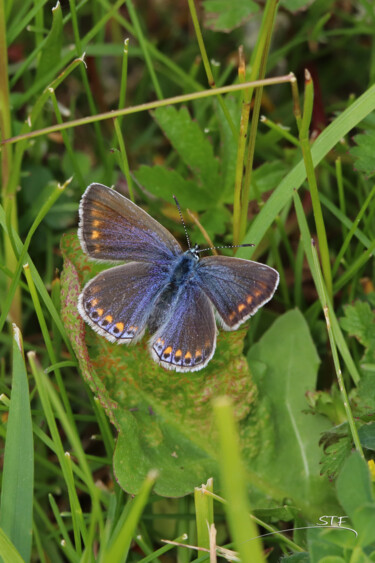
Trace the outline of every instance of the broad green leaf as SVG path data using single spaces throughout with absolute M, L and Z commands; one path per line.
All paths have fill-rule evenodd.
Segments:
M 203 189 L 195 182 L 191 180 L 186 180 L 176 171 L 167 169 L 162 166 L 148 166 L 142 165 L 134 174 L 139 183 L 148 191 L 157 197 L 161 198 L 169 203 L 173 203 L 173 194 L 177 197 L 183 209 L 189 208 L 199 211 L 207 208 L 207 195 Z
M 359 535 L 358 542 L 361 546 L 366 546 L 375 541 L 375 504 L 368 466 L 358 452 L 354 452 L 347 460 L 337 480 L 336 485 L 338 498 L 347 515 L 351 519 L 354 528 Z
M 342 542 L 346 543 L 345 540 L 354 541 L 355 537 L 354 533 L 344 530 L 337 530 L 325 529 L 325 525 L 320 528 L 311 528 L 307 530 L 308 551 L 310 556 L 310 563 L 319 563 L 327 558 L 333 558 L 334 563 L 344 563 L 345 561 Z
M 266 162 L 254 170 L 252 179 L 253 187 L 251 191 L 252 195 L 260 195 L 275 188 L 280 182 L 285 175 L 286 169 L 285 163 L 279 160 L 274 160 L 271 162 Z
M 12 388 L 7 426 L 1 496 L 0 525 L 3 530 L 25 561 L 30 561 L 32 535 L 33 491 L 34 462 L 33 451 L 33 438 L 27 374 L 23 354 L 21 333 L 17 327 L 13 324 L 13 355 Z
M 375 173 L 375 131 L 369 130 L 362 134 L 355 135 L 354 139 L 356 146 L 352 147 L 349 152 L 354 159 L 355 168 L 369 177 L 373 176 Z
M 364 448 L 369 449 L 375 451 L 375 422 L 371 422 L 363 425 L 359 428 L 358 433 L 360 440 L 361 444 Z
M 44 76 L 51 72 L 51 69 L 55 68 L 60 61 L 61 57 L 61 52 L 63 37 L 63 27 L 62 12 L 60 2 L 57 2 L 56 6 L 52 10 L 53 21 L 52 22 L 52 26 L 45 44 L 44 48 L 41 53 L 41 57 L 38 64 L 36 76 L 34 81 L 36 82 Z
M 251 418 L 252 406 L 256 398 L 256 390 L 249 373 L 248 365 L 242 354 L 243 340 L 246 333 L 246 327 L 232 333 L 220 332 L 215 356 L 204 370 L 191 373 L 180 373 L 161 369 L 150 357 L 146 337 L 134 346 L 118 346 L 109 342 L 85 325 L 77 310 L 77 299 L 83 285 L 104 266 L 97 266 L 82 253 L 76 235 L 64 236 L 61 244 L 65 262 L 61 281 L 62 295 L 62 318 L 69 335 L 83 375 L 93 391 L 98 396 L 110 419 L 119 432 L 114 462 L 116 477 L 123 488 L 132 493 L 137 493 L 149 470 L 157 469 L 160 475 L 154 488 L 158 494 L 173 496 L 187 494 L 211 476 L 217 476 L 217 459 L 216 437 L 212 427 L 211 399 L 218 395 L 229 394 L 233 400 L 237 422 L 241 421 L 243 448 L 248 457 L 256 455 L 260 445 L 256 439 L 258 421 Z
M 243 24 L 259 11 L 259 7 L 255 1 L 251 0 L 232 0 L 229 2 L 226 0 L 204 0 L 203 5 L 205 13 L 205 26 L 211 28 L 216 31 L 220 31 L 229 32 Z
M 306 321 L 297 309 L 283 315 L 277 320 L 257 344 L 253 345 L 248 354 L 249 365 L 259 388 L 260 398 L 266 398 L 269 404 L 269 410 L 272 414 L 273 436 L 269 437 L 273 444 L 264 442 L 264 456 L 260 455 L 255 465 L 262 468 L 262 477 L 272 479 L 274 485 L 286 490 L 297 505 L 305 500 L 311 504 L 311 508 L 317 510 L 319 505 L 327 495 L 328 481 L 319 475 L 320 469 L 319 465 L 321 454 L 319 447 L 319 439 L 322 432 L 328 428 L 329 424 L 326 418 L 318 414 L 313 415 L 306 413 L 308 405 L 305 396 L 306 392 L 315 388 L 319 361 Z
M 218 160 L 215 156 L 210 141 L 200 128 L 197 122 L 192 119 L 186 107 L 178 109 L 172 106 L 157 108 L 154 113 L 154 117 L 162 129 L 174 148 L 179 154 L 185 165 L 189 167 L 201 185 L 208 203 L 217 201 L 222 190 L 222 185 L 218 171 L 219 165 Z

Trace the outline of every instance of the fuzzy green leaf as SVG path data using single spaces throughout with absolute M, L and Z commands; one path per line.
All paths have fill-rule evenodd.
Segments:
M 331 480 L 335 478 L 343 466 L 351 451 L 352 445 L 352 439 L 347 435 L 338 438 L 332 443 L 331 443 L 324 448 L 324 455 L 321 462 L 321 475 L 327 475 Z
M 233 0 L 229 2 L 226 0 L 204 0 L 203 5 L 205 13 L 205 26 L 216 31 L 220 31 L 229 32 L 243 24 L 259 11 L 259 6 L 252 0 Z
M 82 253 L 76 235 L 64 236 L 61 244 L 65 262 L 61 281 L 62 295 L 62 318 L 68 332 L 83 375 L 93 391 L 98 396 L 110 419 L 119 432 L 114 462 L 116 477 L 123 488 L 132 493 L 137 493 L 149 469 L 157 469 L 160 475 L 154 489 L 157 493 L 169 496 L 178 496 L 190 492 L 211 476 L 217 476 L 216 458 L 217 452 L 215 433 L 212 428 L 211 399 L 218 395 L 230 394 L 234 404 L 236 419 L 244 424 L 242 431 L 243 448 L 247 455 L 255 455 L 260 445 L 250 438 L 257 436 L 257 421 L 251 420 L 250 413 L 257 394 L 242 350 L 246 327 L 231 333 L 219 333 L 215 356 L 204 370 L 192 373 L 179 373 L 162 369 L 150 358 L 146 338 L 134 346 L 118 346 L 109 342 L 85 325 L 77 310 L 77 299 L 83 285 L 104 266 L 97 266 Z
M 352 305 L 347 305 L 344 309 L 345 317 L 340 319 L 340 323 L 343 329 L 347 331 L 351 335 L 356 337 L 365 348 L 365 353 L 360 363 L 375 364 L 375 311 L 371 309 L 369 304 L 367 302 L 357 301 Z
M 192 119 L 186 107 L 183 107 L 178 110 L 172 106 L 155 109 L 154 117 L 175 149 L 178 153 L 185 164 L 193 172 L 201 186 L 207 200 L 206 205 L 211 202 L 215 203 L 220 195 L 221 182 L 218 170 L 219 166 L 218 160 L 214 155 L 213 148 L 210 142 L 200 128 L 197 122 Z
M 177 197 L 183 209 L 190 208 L 197 211 L 206 209 L 207 204 L 205 191 L 193 181 L 184 179 L 177 171 L 167 169 L 162 166 L 148 166 L 142 165 L 134 174 L 139 183 L 148 191 L 157 197 L 161 198 L 170 203 L 173 203 L 173 194 Z

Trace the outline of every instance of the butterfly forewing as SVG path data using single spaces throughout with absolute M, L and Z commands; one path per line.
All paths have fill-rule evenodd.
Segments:
M 81 315 L 92 328 L 112 342 L 125 343 L 138 340 L 143 334 L 155 300 L 167 282 L 166 272 L 152 264 L 131 262 L 127 264 L 111 268 L 100 273 L 85 286 L 80 296 L 78 307 Z
M 279 275 L 277 271 L 268 266 L 247 260 L 222 256 L 210 256 L 202 259 L 199 263 L 198 267 L 197 282 L 213 304 L 226 330 L 234 330 L 257 311 L 261 307 L 271 299 L 278 285 Z
M 204 293 L 194 284 L 187 284 L 178 294 L 164 323 L 157 331 L 150 341 L 152 356 L 162 367 L 179 371 L 192 371 L 202 369 L 209 361 L 214 353 L 216 345 L 216 324 L 212 305 Z
M 83 250 L 91 257 L 100 260 L 111 260 L 118 261 L 133 260 L 145 262 L 154 262 L 167 261 L 173 256 L 181 254 L 182 250 L 175 238 L 159 223 L 139 207 L 117 192 L 100 184 L 91 184 L 86 190 L 81 200 L 79 211 L 80 220 L 78 233 Z

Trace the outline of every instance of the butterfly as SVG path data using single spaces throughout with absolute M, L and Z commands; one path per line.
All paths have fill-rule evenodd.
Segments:
M 279 274 L 274 268 L 249 260 L 219 255 L 200 257 L 198 246 L 192 247 L 188 238 L 189 249 L 185 252 L 169 231 L 133 202 L 112 189 L 94 182 L 86 188 L 80 203 L 78 235 L 82 249 L 90 258 L 101 261 L 127 261 L 101 272 L 86 284 L 78 300 L 78 310 L 83 319 L 98 333 L 112 342 L 128 344 L 136 342 L 141 339 L 147 329 L 150 334 L 149 347 L 153 359 L 164 368 L 182 372 L 200 370 L 208 364 L 215 352 L 217 332 L 215 314 L 225 331 L 234 331 L 260 308 L 272 298 L 279 282 Z

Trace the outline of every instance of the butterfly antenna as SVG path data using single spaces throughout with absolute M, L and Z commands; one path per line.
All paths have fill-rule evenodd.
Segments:
M 189 250 L 191 250 L 191 245 L 187 230 L 182 214 L 180 205 L 175 195 L 173 195 L 173 198 L 176 204 L 179 214 L 181 222 L 183 226 Z
M 196 253 L 200 253 L 205 251 L 217 249 L 237 248 L 246 247 L 253 247 L 256 245 L 248 243 L 250 244 L 231 245 L 221 246 L 210 247 L 196 250 Z

